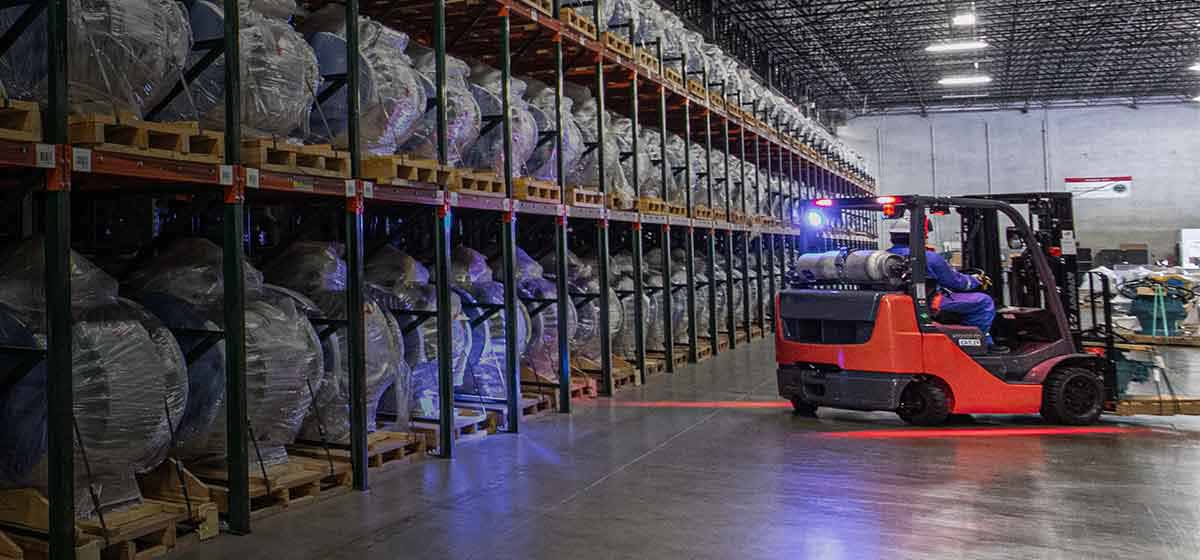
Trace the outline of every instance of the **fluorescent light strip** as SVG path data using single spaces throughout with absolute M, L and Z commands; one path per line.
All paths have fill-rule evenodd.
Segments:
M 939 84 L 945 86 L 974 85 L 985 84 L 989 83 L 993 80 L 990 76 L 982 75 L 974 75 L 970 76 L 959 76 L 945 77 L 938 81 Z
M 983 49 L 989 47 L 986 42 L 978 40 L 969 40 L 965 41 L 954 41 L 931 44 L 925 48 L 926 51 L 932 53 L 955 52 L 977 50 Z
M 1193 71 L 1200 72 L 1200 63 L 1198 63 L 1188 68 L 1189 70 Z
M 976 24 L 976 15 L 973 13 L 963 13 L 952 17 L 952 25 L 957 26 L 972 26 Z
M 950 94 L 941 96 L 942 99 L 960 99 L 981 98 L 988 97 L 991 95 L 988 93 L 975 93 L 973 94 Z

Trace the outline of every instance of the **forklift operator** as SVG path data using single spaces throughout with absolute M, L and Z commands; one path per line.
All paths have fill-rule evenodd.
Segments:
M 984 335 L 989 347 L 993 346 L 990 330 L 995 316 L 995 303 L 985 291 L 990 287 L 992 281 L 985 275 L 970 275 L 959 272 L 949 265 L 941 255 L 926 247 L 926 258 L 927 278 L 936 282 L 937 288 L 930 297 L 930 307 L 935 317 L 944 313 L 961 316 L 961 324 L 978 328 Z M 889 230 L 890 238 L 893 245 L 889 252 L 907 257 L 910 253 L 910 222 L 905 219 L 896 220 Z

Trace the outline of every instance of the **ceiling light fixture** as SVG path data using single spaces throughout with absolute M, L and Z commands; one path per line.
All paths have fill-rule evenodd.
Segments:
M 932 44 L 926 47 L 924 51 L 932 53 L 955 52 L 977 50 L 983 49 L 989 47 L 986 42 L 979 40 L 965 40 L 963 41 L 956 41 L 944 42 Z
M 973 93 L 971 94 L 950 94 L 941 96 L 942 99 L 960 99 L 983 98 L 991 96 L 989 93 Z
M 972 26 L 976 24 L 976 14 L 967 12 L 969 13 L 963 13 L 953 16 L 952 21 L 952 26 Z
M 1193 71 L 1200 72 L 1200 63 L 1198 63 L 1191 66 L 1190 65 L 1189 70 Z
M 955 76 L 945 77 L 938 81 L 939 85 L 948 86 L 972 85 L 986 84 L 992 82 L 992 77 L 985 75 L 969 75 L 967 76 Z

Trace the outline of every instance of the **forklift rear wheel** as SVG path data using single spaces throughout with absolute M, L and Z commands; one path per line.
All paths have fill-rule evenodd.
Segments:
M 1041 414 L 1047 422 L 1071 425 L 1087 425 L 1095 423 L 1100 416 L 1103 408 L 1104 386 L 1100 376 L 1087 368 L 1079 367 L 1064 367 L 1055 370 L 1048 375 L 1043 384 L 1043 400 Z
M 950 415 L 950 408 L 949 399 L 945 389 L 938 384 L 926 381 L 913 381 L 906 387 L 901 396 L 900 405 L 896 412 L 907 423 L 920 426 L 932 426 L 944 424 Z
M 793 406 L 793 412 L 795 416 L 811 417 L 816 418 L 818 406 L 814 404 L 805 401 L 799 398 L 793 398 L 791 402 Z

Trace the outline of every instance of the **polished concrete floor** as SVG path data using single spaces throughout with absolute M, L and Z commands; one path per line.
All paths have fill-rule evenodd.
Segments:
M 776 395 L 772 342 L 760 341 L 672 375 L 654 376 L 644 388 L 624 391 L 616 398 L 577 403 L 573 416 L 553 415 L 527 422 L 520 435 L 501 435 L 461 446 L 454 461 L 430 460 L 373 477 L 370 493 L 355 493 L 257 522 L 253 536 L 223 536 L 211 544 L 187 550 L 176 558 L 428 558 L 432 559 L 803 558 L 854 559 L 885 558 L 1200 558 L 1200 423 L 1185 419 L 1105 419 L 1103 431 L 1023 432 L 1044 427 L 1034 418 L 983 418 L 948 433 L 919 434 L 901 425 L 894 415 L 822 411 L 821 419 L 795 418 Z M 994 423 L 1011 429 L 988 434 Z

